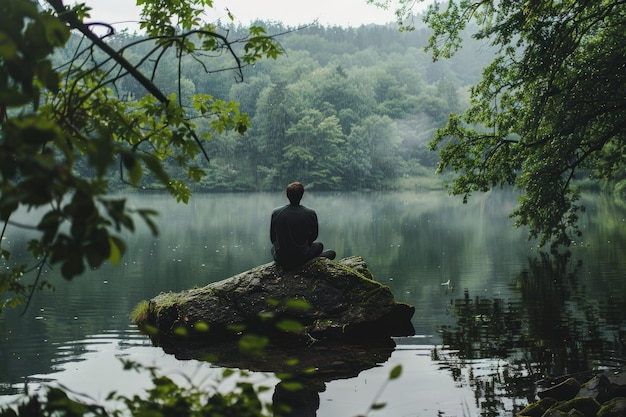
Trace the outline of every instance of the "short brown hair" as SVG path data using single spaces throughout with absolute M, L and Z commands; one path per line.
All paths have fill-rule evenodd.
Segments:
M 299 182 L 293 182 L 287 185 L 286 194 L 291 204 L 299 204 L 302 197 L 304 193 L 304 185 Z

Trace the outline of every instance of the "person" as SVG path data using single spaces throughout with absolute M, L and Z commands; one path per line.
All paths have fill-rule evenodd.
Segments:
M 292 182 L 286 188 L 286 195 L 289 201 L 287 205 L 274 209 L 271 216 L 270 233 L 270 238 L 272 245 L 271 252 L 275 261 L 284 268 L 289 269 L 297 267 L 316 257 L 325 257 L 332 260 L 336 255 L 335 251 L 331 250 L 324 251 L 323 243 L 314 241 L 318 238 L 318 219 L 315 211 L 300 204 L 304 191 L 304 186 L 299 182 Z

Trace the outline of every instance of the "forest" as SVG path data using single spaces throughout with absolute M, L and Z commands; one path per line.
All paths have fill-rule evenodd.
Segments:
M 431 32 L 425 25 L 403 33 L 394 25 L 364 25 L 356 28 L 326 27 L 315 24 L 298 28 L 286 27 L 282 23 L 258 22 L 281 45 L 283 55 L 244 66 L 240 74 L 229 68 L 229 57 L 213 56 L 209 67 L 191 55 L 179 56 L 174 47 L 156 57 L 150 55 L 157 41 L 148 41 L 139 34 L 121 30 L 104 39 L 114 48 L 124 51 L 124 57 L 140 67 L 167 96 L 175 95 L 185 108 L 194 113 L 193 95 L 209 95 L 216 100 L 239 103 L 239 110 L 247 115 L 251 127 L 242 135 L 231 129 L 212 134 L 206 147 L 210 162 L 201 161 L 204 173 L 189 183 L 192 191 L 254 191 L 282 189 L 289 181 L 299 180 L 313 190 L 385 190 L 441 187 L 441 179 L 434 176 L 439 154 L 426 149 L 437 129 L 443 126 L 450 114 L 464 111 L 468 106 L 468 87 L 480 80 L 482 68 L 494 58 L 489 45 L 468 38 L 464 49 L 451 59 L 433 62 L 431 54 L 423 51 Z M 133 77 L 126 75 L 116 82 L 115 95 L 128 102 L 139 100 L 148 93 Z M 95 53 L 95 61 L 80 62 L 81 37 L 73 35 L 64 49 L 57 53 L 56 60 L 85 66 L 102 64 Z M 188 170 L 181 170 L 175 153 L 164 160 L 168 173 L 188 181 Z M 250 28 L 232 24 L 219 29 L 234 39 L 246 37 Z M 122 170 L 111 172 L 111 184 L 118 188 L 129 187 Z M 158 188 L 148 173 L 137 186 L 146 189 Z M 195 119 L 199 132 L 211 130 L 208 120 Z

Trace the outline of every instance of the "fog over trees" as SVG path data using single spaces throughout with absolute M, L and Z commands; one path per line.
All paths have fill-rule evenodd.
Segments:
M 141 67 L 166 95 L 175 94 L 187 108 L 193 108 L 193 94 L 209 94 L 217 99 L 240 103 L 239 110 L 248 116 L 251 126 L 243 136 L 232 130 L 213 134 L 206 147 L 211 162 L 202 166 L 206 173 L 192 188 L 197 191 L 281 190 L 287 182 L 298 179 L 314 190 L 374 190 L 424 186 L 423 177 L 432 177 L 438 156 L 427 150 L 427 144 L 451 113 L 462 111 L 467 105 L 467 89 L 480 78 L 480 70 L 494 56 L 481 42 L 469 41 L 466 52 L 448 61 L 435 62 L 423 49 L 431 32 L 425 26 L 410 32 L 399 32 L 396 25 L 371 25 L 354 28 L 311 26 L 293 28 L 270 22 L 258 22 L 280 45 L 285 53 L 274 60 L 266 60 L 244 67 L 240 75 L 228 67 L 228 57 L 216 56 L 211 59 L 211 67 L 199 64 L 193 56 L 178 56 L 174 49 L 166 51 L 158 60 L 158 67 L 154 69 L 155 61 L 146 60 Z M 151 42 L 142 43 L 142 36 L 122 32 L 107 39 L 107 43 L 117 49 L 126 48 L 123 55 L 132 62 L 139 62 L 155 45 Z M 145 88 L 128 75 L 116 82 L 116 94 L 129 100 L 138 100 L 147 94 Z M 222 28 L 233 39 L 244 38 L 250 28 L 231 25 Z M 64 54 L 71 54 L 80 45 L 78 37 L 72 39 Z M 139 187 L 151 188 L 153 177 L 145 176 Z M 211 128 L 198 121 L 199 132 Z M 61 63 L 71 58 L 66 55 L 58 58 Z M 180 170 L 179 175 L 184 179 L 188 174 Z

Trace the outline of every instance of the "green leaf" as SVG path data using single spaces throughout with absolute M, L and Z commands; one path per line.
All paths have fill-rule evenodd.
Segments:
M 45 248 L 41 241 L 34 239 L 30 240 L 29 240 L 27 246 L 27 250 L 32 254 L 34 258 L 39 258 L 45 255 Z
M 207 175 L 204 169 L 197 167 L 190 167 L 188 170 L 188 177 L 189 179 L 195 181 L 193 182 L 198 182 L 204 177 Z
M 123 240 L 115 236 L 109 236 L 109 241 L 110 251 L 108 261 L 114 265 L 118 265 L 121 259 L 125 252 L 126 247 Z
M 307 300 L 301 299 L 290 299 L 286 301 L 285 306 L 286 308 L 291 309 L 304 311 L 308 310 L 312 308 L 312 306 Z
M 239 349 L 241 353 L 252 356 L 261 356 L 265 347 L 269 342 L 268 337 L 245 334 L 239 340 Z
M 199 321 L 194 324 L 194 328 L 197 332 L 201 332 L 205 333 L 208 332 L 210 328 L 209 324 L 203 321 Z
M 13 41 L 6 33 L 0 32 L 0 57 L 8 61 L 12 59 L 17 56 L 17 45 Z
M 174 332 L 173 333 L 178 336 L 187 336 L 188 333 L 186 328 L 183 326 L 177 326 L 174 330 Z
M 19 200 L 17 197 L 11 196 L 5 191 L 4 195 L 0 195 L 0 220 L 5 221 L 9 219 L 13 213 L 18 209 L 19 205 Z
M 151 218 L 158 216 L 158 211 L 151 209 L 138 209 L 137 212 L 148 226 L 150 229 L 153 236 L 158 236 L 159 232 L 157 224 Z
M 87 145 L 87 153 L 89 164 L 93 166 L 96 170 L 98 175 L 101 176 L 105 174 L 107 168 L 114 161 L 114 148 L 113 143 L 108 136 L 100 135 L 89 141 Z
M 258 316 L 261 320 L 266 321 L 271 319 L 275 317 L 276 313 L 275 312 L 267 311 L 263 311 L 259 313 L 258 312 Z
M 244 331 L 246 328 L 247 327 L 243 324 L 231 324 L 227 326 L 228 330 L 237 333 Z
M 109 253 L 109 248 L 103 248 L 99 243 L 95 243 L 97 244 L 90 245 L 85 248 L 84 253 L 90 267 L 93 268 L 97 268 L 106 260 Z
M 172 181 L 168 184 L 168 189 L 172 195 L 176 198 L 177 202 L 182 202 L 187 204 L 191 195 L 191 191 L 186 185 L 183 181 L 176 180 Z
M 280 304 L 280 300 L 279 300 L 275 298 L 267 298 L 266 301 L 268 305 L 272 307 L 276 307 Z
M 297 333 L 301 331 L 303 327 L 301 323 L 297 321 L 293 320 L 282 320 L 276 324 L 277 328 L 286 332 Z
M 157 327 L 146 324 L 143 324 L 141 330 L 150 336 L 157 336 L 159 332 L 158 328 Z
M 62 265 L 61 270 L 62 275 L 65 279 L 70 280 L 84 272 L 85 268 L 82 258 L 81 254 L 77 253 L 73 253 Z
M 304 387 L 302 383 L 293 381 L 284 381 L 282 382 L 281 383 L 281 388 L 285 389 L 285 390 L 293 392 L 296 391 L 303 389 Z
M 137 186 L 142 176 L 143 172 L 141 166 L 138 162 L 136 157 L 131 153 L 126 153 L 122 155 L 123 166 L 128 170 L 129 176 L 130 181 L 133 186 Z
M 126 228 L 131 231 L 135 231 L 133 219 L 127 214 L 125 207 L 126 203 L 126 199 L 114 199 L 110 200 L 100 199 L 101 202 L 107 210 L 108 214 L 115 223 L 116 228 L 120 230 L 122 225 Z
M 43 85 L 53 93 L 57 93 L 59 89 L 59 77 L 56 71 L 53 71 L 52 64 L 49 60 L 45 60 L 38 63 L 36 67 L 37 78 L 41 81 Z
M 402 372 L 402 365 L 397 365 L 390 371 L 389 378 L 391 380 L 393 380 L 399 378 Z
M 70 36 L 70 31 L 67 25 L 56 17 L 51 15 L 47 15 L 43 14 L 41 20 L 45 27 L 45 32 L 48 43 L 50 45 L 58 47 L 64 46 Z
M 170 177 L 168 175 L 159 159 L 151 155 L 145 155 L 141 157 L 146 166 L 157 178 L 163 185 L 168 185 L 170 181 Z

